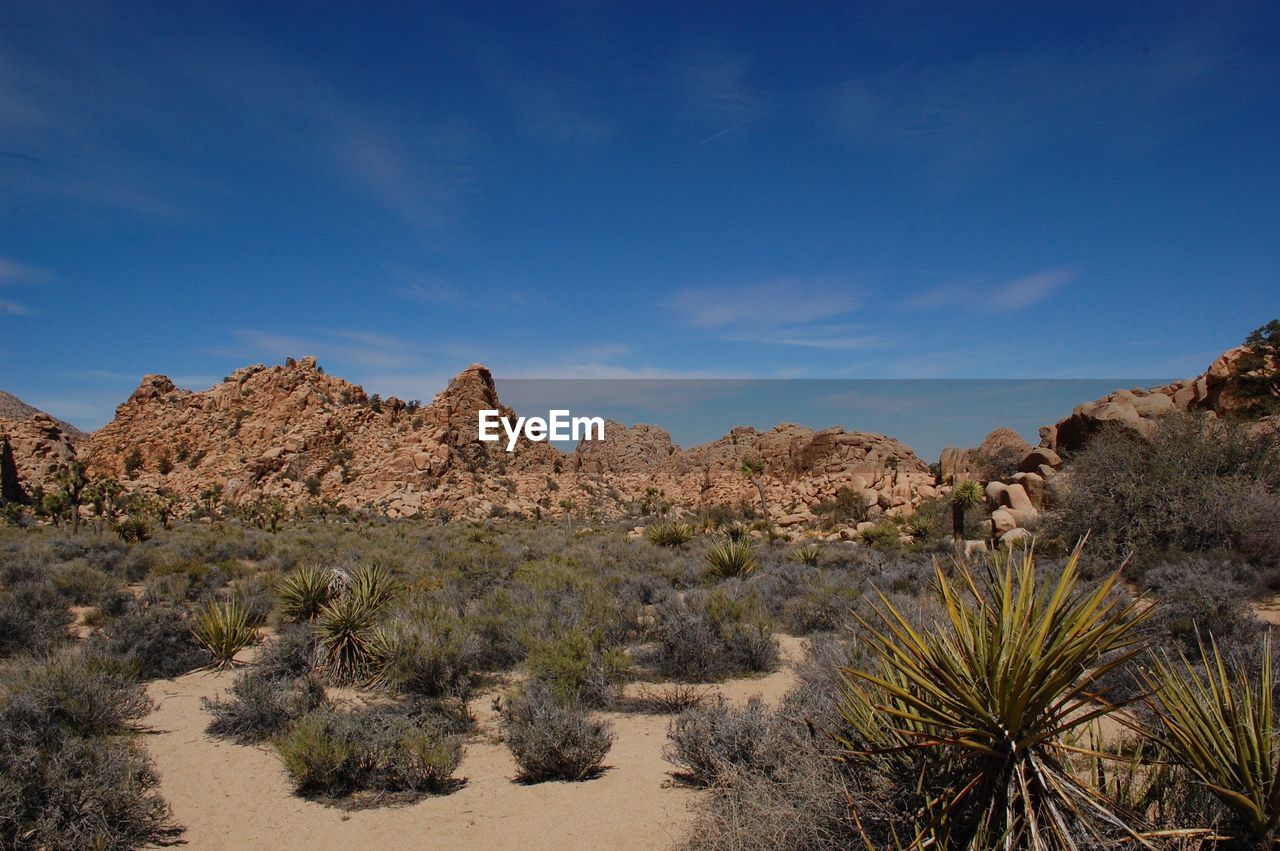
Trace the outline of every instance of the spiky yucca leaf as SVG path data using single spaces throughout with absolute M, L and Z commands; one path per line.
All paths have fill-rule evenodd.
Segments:
M 692 527 L 685 523 L 669 521 L 651 524 L 645 531 L 646 538 L 655 545 L 670 547 L 678 547 L 692 540 L 694 536 L 694 531 Z
M 1192 664 L 1181 653 L 1176 663 L 1167 656 L 1158 657 L 1151 673 L 1145 675 L 1154 693 L 1151 702 L 1161 723 L 1152 736 L 1236 816 L 1251 847 L 1271 847 L 1280 837 L 1280 733 L 1274 711 L 1271 643 L 1268 636 L 1263 647 L 1260 682 L 1253 683 L 1242 666 L 1226 664 L 1215 641 L 1200 646 L 1203 665 Z
M 344 684 L 363 682 L 372 676 L 378 639 L 379 609 L 350 593 L 327 604 L 317 618 L 317 635 L 321 656 L 321 667 L 333 682 Z
M 957 564 L 955 581 L 935 568 L 944 619 L 932 628 L 918 629 L 882 595 L 878 611 L 883 630 L 868 629 L 868 642 L 879 663 L 877 670 L 843 670 L 842 713 L 852 735 L 845 740 L 849 759 L 886 762 L 913 779 L 919 803 L 910 847 L 1068 849 L 1118 835 L 1136 839 L 1134 815 L 1121 812 L 1081 782 L 1067 764 L 1076 734 L 1092 721 L 1117 709 L 1090 694 L 1091 683 L 1141 650 L 1136 626 L 1146 614 L 1111 595 L 1119 576 L 1114 574 L 1089 593 L 1079 589 L 1077 548 L 1056 584 L 1038 582 L 1032 552 L 996 565 L 980 580 L 963 564 Z
M 759 566 L 754 547 L 749 539 L 727 540 L 711 547 L 705 557 L 708 575 L 720 579 L 739 577 L 745 577 L 755 572 Z
M 301 622 L 314 620 L 335 595 L 335 585 L 332 571 L 314 566 L 306 565 L 298 568 L 290 575 L 281 580 L 277 588 L 277 595 L 280 605 L 281 614 L 288 622 Z
M 362 604 L 370 607 L 376 612 L 381 612 L 394 600 L 399 590 L 399 584 L 391 571 L 380 565 L 361 566 L 352 572 L 344 594 Z
M 817 566 L 819 562 L 821 554 L 821 547 L 816 544 L 807 544 L 794 549 L 788 557 L 791 561 L 809 566 Z
M 251 645 L 257 636 L 250 622 L 248 613 L 240 601 L 234 599 L 220 602 L 211 600 L 196 616 L 192 630 L 196 640 L 212 654 L 215 666 L 220 669 L 231 666 L 236 653 Z

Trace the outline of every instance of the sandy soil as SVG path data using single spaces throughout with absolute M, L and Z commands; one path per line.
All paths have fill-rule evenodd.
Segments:
M 665 848 L 680 840 L 692 819 L 691 805 L 701 793 L 675 782 L 661 755 L 670 715 L 608 713 L 616 738 L 603 775 L 587 782 L 526 785 L 514 782 L 515 766 L 505 746 L 497 740 L 491 691 L 471 702 L 481 729 L 470 739 L 457 776 L 467 779 L 464 787 L 450 795 L 430 798 L 408 805 L 348 812 L 294 797 L 278 757 L 268 748 L 242 746 L 214 740 L 203 733 L 209 717 L 200 706 L 200 698 L 222 694 L 234 674 L 201 672 L 151 684 L 148 691 L 159 707 L 143 722 L 151 731 L 143 737 L 161 777 L 160 791 L 185 829 L 186 847 L 194 849 L 520 848 L 533 849 Z M 800 639 L 780 637 L 786 665 L 767 677 L 729 681 L 714 688 L 731 700 L 744 700 L 755 694 L 776 702 L 794 683 L 790 663 L 802 655 Z

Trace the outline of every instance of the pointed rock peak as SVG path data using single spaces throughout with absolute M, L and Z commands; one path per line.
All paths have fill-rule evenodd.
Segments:
M 151 374 L 143 377 L 139 385 L 130 398 L 129 402 L 139 403 L 158 398 L 175 391 L 177 387 L 168 376 L 157 374 Z
M 501 408 L 492 374 L 489 369 L 480 364 L 472 364 L 453 378 L 446 389 L 437 395 L 433 404 L 442 405 L 452 410 L 463 410 L 487 408 Z

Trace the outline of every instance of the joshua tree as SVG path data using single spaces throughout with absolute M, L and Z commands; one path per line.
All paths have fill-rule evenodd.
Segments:
M 12 448 L 9 439 L 5 436 L 0 447 L 0 502 L 4 503 L 25 504 L 30 500 L 20 481 Z
M 764 485 L 765 466 L 762 459 L 747 457 L 741 461 L 741 473 L 756 486 L 760 499 L 761 507 L 767 530 L 772 535 L 773 525 Z
M 287 508 L 283 499 L 279 497 L 274 497 L 264 502 L 263 511 L 268 522 L 272 533 L 277 533 L 279 522 L 286 516 Z
M 221 484 L 214 483 L 200 493 L 200 498 L 204 505 L 206 512 L 211 518 L 215 517 L 216 510 L 221 500 L 223 489 Z
M 78 531 L 80 517 L 79 510 L 81 504 L 83 491 L 89 483 L 85 471 L 85 462 L 76 460 L 71 462 L 59 471 L 56 477 L 56 481 L 64 494 L 71 514 L 73 530 Z
M 953 534 L 957 541 L 963 540 L 965 536 L 965 519 L 967 511 L 984 503 L 985 499 L 985 492 L 977 481 L 965 480 L 955 485 L 951 495 Z
M 113 519 L 118 507 L 119 498 L 123 492 L 123 486 L 115 479 L 110 477 L 96 482 L 96 491 L 103 503 L 105 516 Z

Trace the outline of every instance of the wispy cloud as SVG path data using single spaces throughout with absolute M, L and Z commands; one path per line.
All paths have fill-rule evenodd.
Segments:
M 8 258 L 0 257 L 0 286 L 34 282 L 45 279 L 49 276 L 47 270 L 24 264 Z M 0 299 L 0 315 L 9 316 L 26 316 L 37 315 L 39 311 L 25 304 L 9 299 Z
M 718 140 L 767 116 L 777 108 L 774 98 L 759 87 L 752 84 L 749 78 L 749 64 L 745 58 L 714 50 L 688 51 L 673 63 L 674 83 L 684 99 L 687 112 L 693 122 L 707 133 L 697 144 L 702 146 Z
M 1078 271 L 1069 268 L 1047 270 L 998 283 L 990 283 L 979 280 L 972 280 L 958 284 L 949 284 L 921 292 L 906 299 L 903 306 L 917 310 L 933 310 L 958 307 L 979 312 L 1009 312 L 1027 308 L 1048 298 L 1078 277 Z
M 228 158 L 243 157 L 246 161 L 279 160 L 285 167 L 310 169 L 313 181 L 375 206 L 420 230 L 437 230 L 451 224 L 473 184 L 467 158 L 472 143 L 467 125 L 453 117 L 384 109 L 350 94 L 320 69 L 284 59 L 269 45 L 216 25 L 166 31 L 121 26 L 116 9 L 91 5 L 78 7 L 75 24 L 36 5 L 23 10 L 35 20 L 13 30 L 41 32 L 47 41 L 32 44 L 0 34 L 0 151 L 0 180 L 7 192 L 31 203 L 70 201 L 78 208 L 121 210 L 161 220 L 194 216 L 224 189 L 205 175 L 224 169 Z M 212 148 L 206 140 L 229 136 L 244 141 Z M 85 40 L 84 31 L 111 32 L 120 38 Z
M 1043 141 L 1068 138 L 1123 158 L 1144 152 L 1223 108 L 1221 101 L 1208 99 L 1224 76 L 1241 72 L 1221 21 L 1193 30 L 1146 34 L 1143 50 L 1135 50 L 1129 34 L 1086 43 L 1012 51 L 953 63 L 911 63 L 880 73 L 846 80 L 831 92 L 830 113 L 839 130 L 857 142 L 929 162 L 947 179 L 969 180 L 977 169 L 995 165 Z
M 665 303 L 684 324 L 705 328 L 724 328 L 734 326 L 769 327 L 776 328 L 829 319 L 850 313 L 859 306 L 860 300 L 850 286 L 836 283 L 802 281 L 797 279 L 781 279 L 774 281 L 741 285 L 683 289 L 672 295 Z
M 21 282 L 32 282 L 45 279 L 50 275 L 47 270 L 21 263 L 6 257 L 0 257 L 0 285 Z

